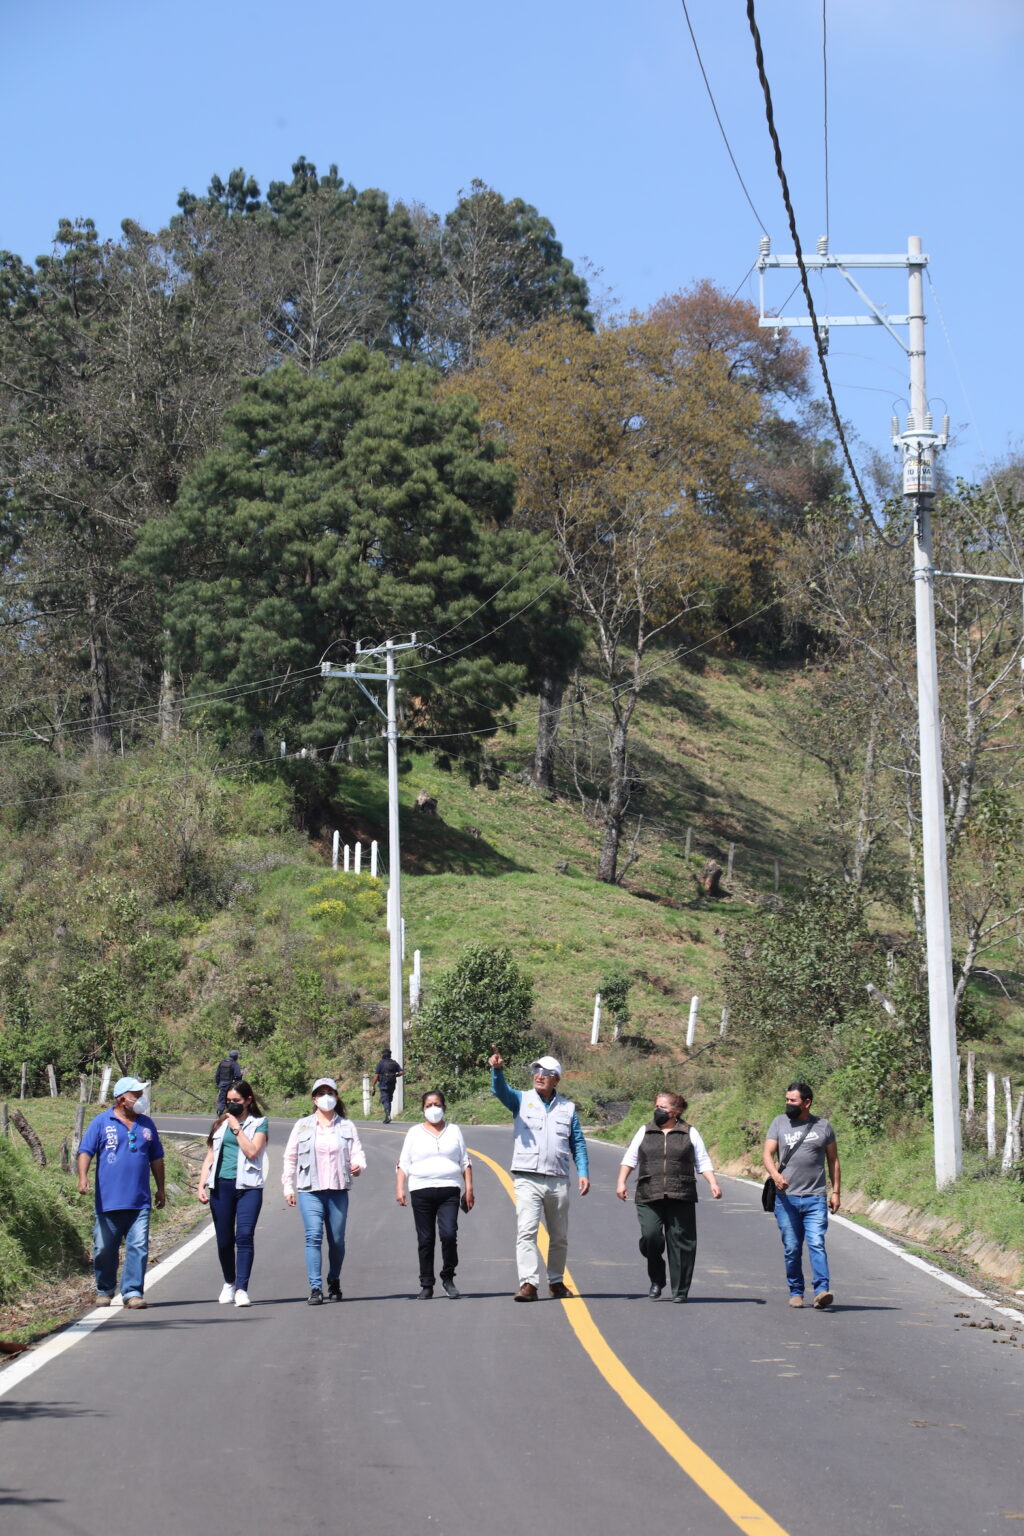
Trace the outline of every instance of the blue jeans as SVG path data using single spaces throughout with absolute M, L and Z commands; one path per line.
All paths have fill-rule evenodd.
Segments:
M 824 1239 L 828 1224 L 827 1202 L 825 1195 L 793 1196 L 778 1192 L 776 1198 L 775 1213 L 784 1248 L 787 1279 L 791 1296 L 804 1295 L 804 1277 L 802 1263 L 802 1247 L 806 1243 L 811 1263 L 813 1288 L 816 1295 L 829 1290 L 829 1271 Z
M 311 1288 L 322 1286 L 322 1241 L 325 1225 L 328 1247 L 328 1281 L 339 1281 L 345 1253 L 345 1234 L 348 1206 L 348 1190 L 297 1191 L 298 1203 L 305 1230 L 305 1251 L 308 1283 Z
M 219 1179 L 210 1193 L 210 1209 L 216 1233 L 218 1253 L 224 1281 L 240 1289 L 248 1290 L 254 1257 L 254 1231 L 262 1207 L 263 1189 L 240 1189 Z
M 96 1211 L 93 1236 L 93 1254 L 97 1293 L 111 1297 L 116 1293 L 119 1250 L 123 1240 L 125 1252 L 121 1283 L 122 1297 L 142 1296 L 148 1259 L 148 1239 L 151 1208 L 147 1206 L 139 1210 Z

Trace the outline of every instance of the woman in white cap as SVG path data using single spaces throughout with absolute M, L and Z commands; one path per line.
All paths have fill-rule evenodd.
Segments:
M 446 1098 L 440 1090 L 431 1090 L 421 1096 L 422 1123 L 407 1130 L 396 1170 L 396 1201 L 402 1206 L 411 1201 L 416 1231 L 419 1256 L 420 1290 L 417 1299 L 433 1298 L 436 1237 L 440 1236 L 442 1258 L 440 1276 L 442 1286 L 449 1299 L 461 1299 L 454 1280 L 458 1263 L 457 1230 L 460 1207 L 468 1212 L 474 1205 L 472 1165 L 459 1126 L 446 1122 Z
M 249 1285 L 254 1257 L 254 1231 L 260 1214 L 269 1160 L 267 1150 L 268 1122 L 250 1084 L 244 1079 L 232 1083 L 227 1089 L 224 1113 L 214 1121 L 207 1143 L 208 1149 L 199 1176 L 197 1195 L 200 1202 L 209 1205 L 216 1231 L 218 1254 L 224 1283 L 217 1301 L 243 1308 L 250 1306 Z
M 334 1078 L 323 1076 L 312 1084 L 313 1113 L 298 1120 L 292 1129 L 284 1154 L 282 1181 L 286 1203 L 293 1206 L 298 1203 L 305 1230 L 305 1249 L 310 1305 L 322 1305 L 324 1298 L 322 1283 L 322 1244 L 325 1227 L 328 1246 L 327 1300 L 341 1302 L 340 1276 L 345 1253 L 345 1236 L 348 1208 L 348 1191 L 354 1178 L 366 1167 L 366 1158 L 355 1126 L 346 1116 Z

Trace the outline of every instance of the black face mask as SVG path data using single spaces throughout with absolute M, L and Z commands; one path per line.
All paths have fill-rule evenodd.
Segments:
M 243 1119 L 246 1114 L 246 1108 L 244 1104 L 234 1104 L 228 1100 L 226 1106 L 228 1114 L 233 1116 L 238 1119 Z
M 655 1108 L 653 1116 L 653 1120 L 656 1126 L 661 1127 L 665 1125 L 672 1117 L 671 1112 L 660 1108 Z
M 803 1105 L 791 1105 L 787 1104 L 784 1111 L 787 1117 L 792 1121 L 798 1120 L 803 1112 Z

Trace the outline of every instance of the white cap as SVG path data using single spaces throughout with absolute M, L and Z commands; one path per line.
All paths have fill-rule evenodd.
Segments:
M 541 1070 L 553 1073 L 560 1077 L 562 1071 L 560 1062 L 555 1058 L 549 1055 L 545 1055 L 533 1061 L 530 1068 L 531 1072 L 535 1072 Z
M 337 1083 L 333 1078 L 324 1076 L 317 1079 L 312 1086 L 311 1093 L 316 1093 L 317 1089 L 324 1087 L 328 1087 L 336 1093 L 337 1091 Z

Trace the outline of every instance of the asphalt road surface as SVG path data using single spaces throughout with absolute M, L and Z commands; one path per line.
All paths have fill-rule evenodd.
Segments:
M 216 1305 L 221 1279 L 211 1241 L 151 1288 L 148 1311 L 121 1312 L 5 1393 L 0 1371 L 0 1528 L 5 1536 L 171 1536 L 343 1532 L 348 1536 L 521 1536 L 533 1530 L 609 1536 L 648 1530 L 683 1536 L 724 1536 L 739 1529 L 775 1536 L 972 1536 L 1015 1529 L 1024 1516 L 1024 1331 L 848 1230 L 830 1228 L 829 1249 L 836 1303 L 829 1313 L 788 1308 L 779 1234 L 753 1187 L 725 1179 L 723 1201 L 700 1200 L 696 1280 L 688 1305 L 649 1301 L 634 1208 L 613 1197 L 620 1149 L 591 1144 L 593 1190 L 573 1203 L 568 1267 L 583 1299 L 515 1306 L 514 1209 L 498 1173 L 476 1159 L 477 1209 L 460 1219 L 460 1300 L 414 1301 L 419 1276 L 411 1212 L 394 1203 L 394 1169 L 402 1127 L 360 1126 L 370 1165 L 352 1189 L 342 1304 L 307 1307 L 301 1219 L 280 1197 L 280 1159 L 286 1125 L 272 1123 L 272 1176 L 257 1233 L 250 1311 Z M 470 1127 L 469 1146 L 507 1168 L 511 1130 Z

